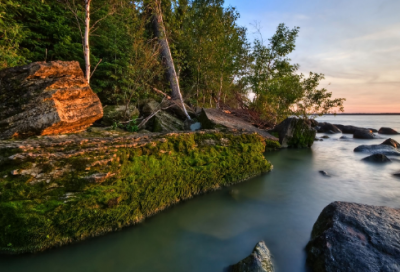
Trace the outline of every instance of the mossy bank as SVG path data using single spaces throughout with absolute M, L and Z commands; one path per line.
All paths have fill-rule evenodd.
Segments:
M 257 134 L 210 130 L 198 132 L 141 135 L 137 134 L 111 133 L 105 134 L 87 133 L 62 137 L 49 137 L 19 141 L 0 141 L 0 250 L 4 253 L 35 252 L 85 239 L 112 231 L 137 223 L 169 206 L 202 193 L 231 185 L 272 169 L 271 164 L 263 157 L 264 150 L 279 146 L 276 142 L 266 140 Z

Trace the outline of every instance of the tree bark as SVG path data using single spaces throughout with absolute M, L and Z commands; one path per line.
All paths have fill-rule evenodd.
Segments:
M 175 68 L 168 41 L 167 39 L 165 27 L 163 21 L 160 1 L 155 0 L 155 11 L 153 20 L 155 32 L 161 46 L 161 54 L 166 64 L 168 77 L 172 91 L 171 95 L 173 100 L 179 99 L 181 102 L 187 119 L 191 120 L 191 119 L 186 110 L 180 90 L 179 81 Z
M 89 42 L 90 22 L 90 6 L 91 0 L 85 0 L 85 20 L 84 39 L 83 39 L 85 66 L 85 77 L 88 83 L 90 82 L 90 78 L 91 74 L 90 69 L 91 71 L 90 64 L 90 51 Z

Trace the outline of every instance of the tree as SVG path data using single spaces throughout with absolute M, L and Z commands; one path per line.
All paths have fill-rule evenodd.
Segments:
M 331 99 L 332 93 L 327 91 L 325 88 L 317 89 L 320 83 L 320 81 L 324 79 L 324 75 L 310 72 L 309 77 L 303 79 L 301 83 L 303 91 L 303 97 L 297 101 L 293 112 L 297 115 L 307 119 L 311 117 L 312 118 L 326 114 L 332 113 L 336 113 L 336 110 L 343 112 L 344 108 L 343 104 L 346 99 L 344 98 Z
M 167 68 L 168 77 L 170 84 L 172 92 L 172 99 L 174 100 L 179 99 L 182 104 L 182 107 L 188 120 L 192 120 L 186 110 L 185 106 L 180 89 L 178 76 L 175 69 L 175 65 L 173 61 L 166 33 L 165 27 L 162 14 L 161 5 L 160 0 L 154 0 L 153 10 L 154 14 L 153 22 L 156 35 L 159 41 L 161 49 L 161 54 Z
M 82 48 L 84 57 L 85 67 L 85 77 L 88 83 L 90 83 L 90 79 L 94 72 L 96 68 L 91 73 L 90 52 L 90 35 L 97 30 L 97 25 L 103 20 L 109 16 L 115 13 L 116 7 L 115 1 L 96 1 L 100 3 L 99 8 L 95 11 L 104 10 L 104 6 L 108 7 L 108 12 L 99 18 L 93 23 L 91 25 L 91 8 L 92 0 L 81 0 L 84 2 L 80 3 L 76 3 L 75 0 L 60 0 L 73 14 L 82 39 Z M 82 3 L 83 5 L 84 12 L 81 11 L 82 7 Z M 82 14 L 84 14 L 84 18 L 82 20 Z M 81 24 L 83 24 L 83 33 L 82 28 Z M 98 64 L 102 61 L 100 60 Z

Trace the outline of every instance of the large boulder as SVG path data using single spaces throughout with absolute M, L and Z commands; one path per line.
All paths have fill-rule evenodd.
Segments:
M 278 133 L 279 137 L 279 141 L 282 147 L 294 147 L 296 148 L 311 147 L 314 141 L 317 131 L 309 125 L 307 121 L 303 119 L 293 117 L 286 119 L 275 127 L 272 131 Z
M 84 130 L 103 116 L 103 112 L 101 103 L 97 95 L 92 91 L 83 74 L 78 62 L 74 61 L 69 62 L 57 61 L 50 62 L 37 62 L 22 66 L 5 69 L 0 71 L 0 139 L 5 139 L 15 137 L 24 137 L 34 135 L 43 135 L 69 133 L 79 132 Z
M 350 271 L 369 272 L 383 271 L 388 272 L 400 271 L 400 210 L 387 207 L 381 207 L 342 202 L 333 202 L 324 209 L 318 218 L 312 230 L 311 239 L 306 248 L 307 254 L 307 262 L 312 271 L 317 272 L 346 272 Z
M 340 133 L 342 132 L 338 127 L 332 124 L 325 122 L 321 122 L 323 123 L 318 123 L 318 126 L 317 124 L 316 128 L 319 133 L 327 133 L 331 134 Z
M 379 129 L 378 133 L 381 134 L 393 135 L 400 134 L 397 131 L 391 128 L 385 127 L 383 127 Z
M 391 162 L 391 161 L 386 155 L 382 154 L 374 154 L 362 159 L 364 160 L 363 161 L 379 163 Z
M 270 134 L 265 130 L 257 128 L 251 124 L 241 119 L 240 118 L 224 112 L 218 109 L 213 109 L 203 108 L 200 113 L 198 119 L 201 124 L 202 129 L 223 129 L 243 131 L 254 132 L 258 133 L 261 136 L 265 138 L 270 140 L 277 141 L 278 139 Z
M 270 252 L 267 247 L 263 241 L 260 241 L 255 247 L 253 251 L 249 256 L 238 263 L 234 265 L 232 265 L 230 270 L 233 272 L 273 272 L 274 270 Z

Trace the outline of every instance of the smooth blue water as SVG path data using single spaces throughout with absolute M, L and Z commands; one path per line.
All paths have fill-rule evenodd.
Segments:
M 400 207 L 400 180 L 391 174 L 400 170 L 400 160 L 382 166 L 361 161 L 366 154 L 353 153 L 353 149 L 360 144 L 379 144 L 384 140 L 339 140 L 340 133 L 322 142 L 316 142 L 311 149 L 289 149 L 266 154 L 267 159 L 273 163 L 275 169 L 269 173 L 232 187 L 198 197 L 169 209 L 147 220 L 142 224 L 84 242 L 38 254 L 18 256 L 0 256 L 0 271 L 14 272 L 19 271 L 41 272 L 45 271 L 70 272 L 106 272 L 111 271 L 126 272 L 136 271 L 153 272 L 222 271 L 229 265 L 237 262 L 248 255 L 258 241 L 264 240 L 272 253 L 277 272 L 306 272 L 304 248 L 308 241 L 314 223 L 322 209 L 332 201 L 351 201 L 367 204 Z M 376 128 L 383 126 L 389 126 L 400 131 L 400 116 L 328 116 L 319 119 L 319 121 Z M 325 177 L 318 173 L 321 169 L 331 173 L 331 177 Z M 238 196 L 232 197 L 228 192 L 232 189 L 238 190 Z M 396 134 L 395 139 L 400 143 L 400 136 Z

